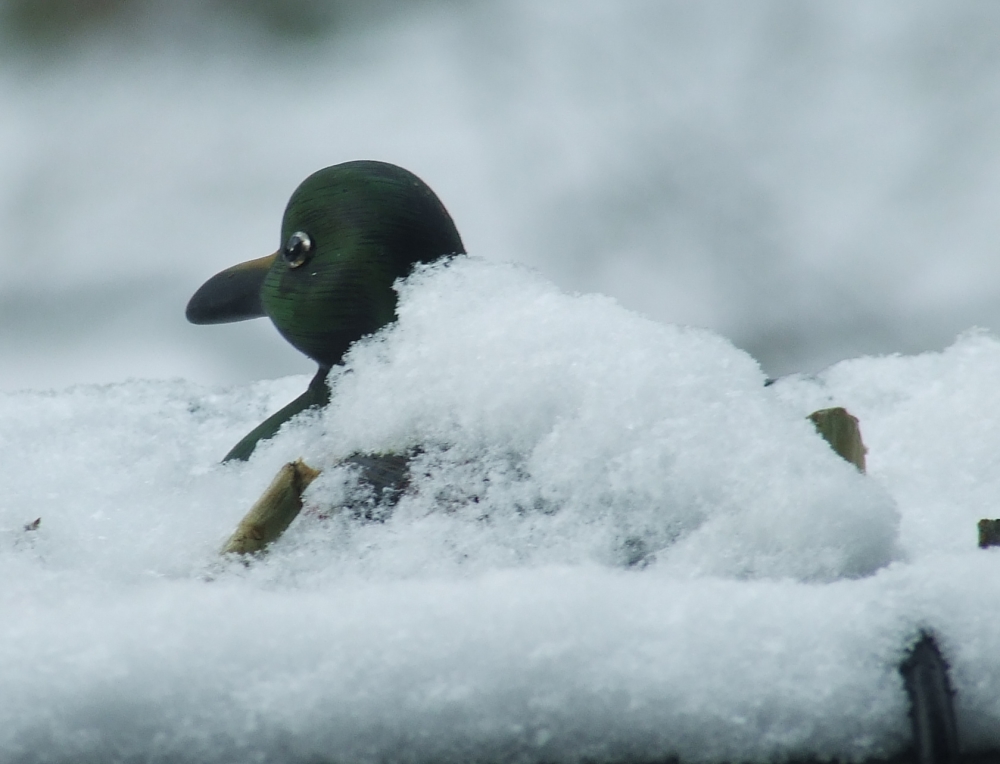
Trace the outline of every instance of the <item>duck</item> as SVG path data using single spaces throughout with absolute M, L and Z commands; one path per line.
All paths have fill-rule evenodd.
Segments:
M 200 287 L 187 303 L 186 318 L 194 324 L 228 323 L 267 316 L 286 340 L 318 364 L 318 370 L 304 393 L 249 432 L 222 460 L 248 460 L 260 442 L 273 437 L 283 424 L 305 410 L 326 405 L 332 396 L 326 377 L 355 342 L 395 321 L 397 295 L 392 286 L 416 265 L 465 254 L 465 247 L 450 215 L 429 186 L 411 172 L 389 163 L 364 160 L 329 166 L 310 175 L 294 191 L 285 208 L 281 226 L 280 248 L 273 254 L 235 265 L 213 276 Z M 920 760 L 932 760 L 938 752 L 950 759 L 957 757 L 958 739 L 947 665 L 932 635 L 924 633 L 899 667 L 913 710 L 910 718 Z M 224 546 L 223 554 L 256 554 L 281 535 L 302 508 L 302 492 L 320 473 L 299 460 L 285 465 Z M 856 418 L 840 407 L 816 411 L 808 418 L 838 454 L 865 472 L 865 449 Z M 353 455 L 378 494 L 386 488 L 399 489 L 407 457 L 403 455 Z
M 409 275 L 415 266 L 465 255 L 463 240 L 443 203 L 424 181 L 406 169 L 385 162 L 362 160 L 333 165 L 317 171 L 302 181 L 286 202 L 277 252 L 230 267 L 211 277 L 189 299 L 185 316 L 194 324 L 228 323 L 268 316 L 282 337 L 317 364 L 317 371 L 304 392 L 245 435 L 221 461 L 248 461 L 260 443 L 273 438 L 284 424 L 305 411 L 325 407 L 333 397 L 328 378 L 333 367 L 341 364 L 353 344 L 396 320 L 396 281 Z M 285 465 L 257 504 L 253 507 L 223 549 L 224 554 L 257 554 L 281 535 L 302 508 L 304 490 L 321 472 L 298 460 Z M 383 522 L 403 494 L 410 489 L 410 460 L 423 452 L 419 444 L 403 452 L 351 453 L 335 462 L 352 470 L 374 501 L 348 502 L 335 510 L 348 510 L 361 522 Z M 838 454 L 865 472 L 865 450 L 856 419 L 841 407 L 814 412 L 810 417 L 817 430 Z
M 416 265 L 466 254 L 464 244 L 448 211 L 430 187 L 412 172 L 388 162 L 357 160 L 333 165 L 314 172 L 299 184 L 287 202 L 282 219 L 279 249 L 270 255 L 237 264 L 212 276 L 193 294 L 186 307 L 186 320 L 201 326 L 268 317 L 283 338 L 319 365 L 305 392 L 258 425 L 228 452 L 222 461 L 247 461 L 260 443 L 273 437 L 286 422 L 305 411 L 326 406 L 332 394 L 327 379 L 332 368 L 343 363 L 344 356 L 354 343 L 395 321 L 397 296 L 393 283 L 410 274 Z

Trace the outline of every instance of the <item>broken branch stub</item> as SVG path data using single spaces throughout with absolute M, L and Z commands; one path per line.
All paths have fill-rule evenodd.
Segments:
M 233 534 L 223 547 L 222 554 L 249 554 L 261 551 L 284 532 L 302 509 L 302 493 L 320 473 L 299 460 L 284 465 L 266 490 L 242 520 Z
M 982 519 L 978 522 L 979 542 L 979 548 L 986 548 L 996 546 L 1000 546 L 1000 519 Z
M 816 411 L 809 415 L 808 419 L 812 421 L 818 433 L 828 442 L 835 452 L 847 461 L 853 464 L 862 472 L 866 472 L 866 461 L 865 457 L 867 450 L 863 443 L 859 426 L 859 420 L 842 407 L 836 407 Z

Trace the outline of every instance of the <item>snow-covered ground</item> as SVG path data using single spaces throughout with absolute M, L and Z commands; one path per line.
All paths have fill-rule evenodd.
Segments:
M 212 11 L 227 4 L 132 2 L 123 23 L 49 49 L 0 49 L 0 408 L 0 762 L 590 761 L 677 757 L 694 762 L 885 757 L 906 747 L 909 733 L 899 662 L 922 630 L 934 632 L 951 665 L 962 743 L 968 751 L 1000 747 L 1000 551 L 976 549 L 976 521 L 998 516 L 1000 340 L 967 327 L 1000 328 L 1000 142 L 1000 5 L 977 2 L 636 2 L 499 0 L 383 3 L 319 35 L 275 37 Z M 440 194 L 477 260 L 424 272 L 404 286 L 400 324 L 356 349 L 326 413 L 294 423 L 244 465 L 217 462 L 244 433 L 304 389 L 312 368 L 263 321 L 209 328 L 186 325 L 182 307 L 195 288 L 218 269 L 273 251 L 287 194 L 314 169 L 358 157 L 396 162 L 418 173 Z M 248 567 L 219 560 L 217 549 L 284 462 L 301 457 L 325 471 L 308 492 L 309 507 L 266 557 Z M 336 460 L 352 451 L 418 446 L 412 489 L 383 524 L 330 511 L 356 488 Z M 869 450 L 867 477 L 837 459 L 804 419 L 813 410 L 838 404 L 858 415 Z M 764 375 L 816 369 L 846 358 L 816 376 L 790 376 L 765 389 Z M 515 259 L 537 271 L 489 264 Z
M 922 630 L 934 631 L 951 666 L 962 744 L 969 750 L 1000 747 L 1000 551 L 976 549 L 976 521 L 997 515 L 1000 341 L 986 333 L 965 334 L 943 353 L 846 360 L 816 377 L 788 377 L 766 388 L 758 363 L 717 334 L 649 321 L 601 296 L 570 296 L 525 268 L 465 257 L 449 267 L 428 267 L 402 285 L 399 323 L 353 349 L 328 410 L 292 423 L 245 464 L 218 465 L 218 458 L 250 428 L 305 387 L 307 375 L 222 389 L 181 381 L 139 381 L 0 396 L 0 760 L 14 762 L 168 761 L 273 762 L 681 760 L 699 762 L 885 758 L 908 745 L 907 703 L 897 666 Z M 247 566 L 219 560 L 217 549 L 282 463 L 300 457 L 325 471 L 307 492 L 307 508 L 265 558 Z M 419 445 L 411 487 L 385 522 L 370 522 L 332 509 L 355 488 L 336 460 L 356 450 L 406 449 Z M 869 451 L 867 476 L 838 458 L 804 418 L 810 411 L 842 404 L 859 417 Z

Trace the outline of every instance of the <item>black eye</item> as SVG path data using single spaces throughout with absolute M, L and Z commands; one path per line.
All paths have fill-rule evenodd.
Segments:
M 290 235 L 282 251 L 282 257 L 286 262 L 290 268 L 296 268 L 305 263 L 309 256 L 312 246 L 311 240 L 307 233 L 299 231 Z

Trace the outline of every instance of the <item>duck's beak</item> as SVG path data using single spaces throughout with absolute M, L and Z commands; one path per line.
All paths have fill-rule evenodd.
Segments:
M 277 256 L 277 252 L 271 255 L 242 263 L 227 269 L 213 276 L 199 288 L 189 301 L 186 310 L 187 320 L 195 324 L 211 324 L 233 322 L 265 316 L 260 296 L 261 287 L 266 275 Z

